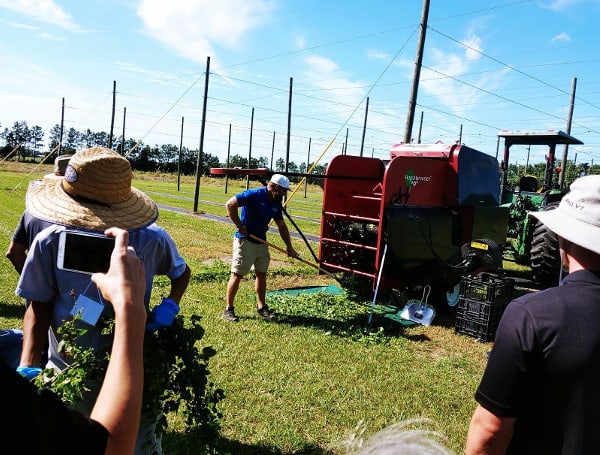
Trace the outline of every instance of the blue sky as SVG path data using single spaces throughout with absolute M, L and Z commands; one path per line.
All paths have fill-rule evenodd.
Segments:
M 278 0 L 0 0 L 0 43 L 3 69 L 0 73 L 0 125 L 3 130 L 19 120 L 43 127 L 47 138 L 50 127 L 60 122 L 62 97 L 65 101 L 65 128 L 110 132 L 113 80 L 117 85 L 114 136 L 122 135 L 123 114 L 126 109 L 125 135 L 150 144 L 179 144 L 183 118 L 183 144 L 195 150 L 199 143 L 207 57 L 211 57 L 204 150 L 225 160 L 231 124 L 231 153 L 247 157 L 252 132 L 252 156 L 270 157 L 275 142 L 274 158 L 285 157 L 290 77 L 293 81 L 290 159 L 298 164 L 321 156 L 330 140 L 336 138 L 321 163 L 341 152 L 347 140 L 347 154 L 360 154 L 367 97 L 369 102 L 363 154 L 386 159 L 392 144 L 403 141 L 423 2 L 419 0 L 386 1 Z M 498 130 L 566 129 L 573 78 L 578 78 L 571 133 L 586 144 L 569 148 L 571 160 L 577 153 L 577 162 L 600 162 L 600 0 L 431 0 L 427 34 L 413 132 L 416 141 L 422 116 L 421 141 L 451 143 L 459 139 L 470 146 L 495 156 Z M 525 164 L 527 147 L 512 148 L 511 161 Z M 532 147 L 529 162 L 543 161 L 546 149 Z

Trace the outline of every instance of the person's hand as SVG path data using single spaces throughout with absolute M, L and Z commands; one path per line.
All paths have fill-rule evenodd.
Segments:
M 238 229 L 238 231 L 243 237 L 247 237 L 249 234 L 247 229 L 245 225 L 241 225 Z
M 146 283 L 144 271 L 133 247 L 128 247 L 128 232 L 118 228 L 111 228 L 105 231 L 106 235 L 115 237 L 115 246 L 111 256 L 110 266 L 107 273 L 96 273 L 92 275 L 92 280 L 96 285 L 104 298 L 112 304 L 117 319 L 121 316 L 131 316 L 131 320 L 138 324 L 145 324 L 146 318 L 146 310 L 144 304 L 144 298 Z
M 288 247 L 287 249 L 287 253 L 289 257 L 294 258 L 294 259 L 299 257 L 298 253 L 296 251 L 293 247 Z
M 42 369 L 40 367 L 36 367 L 18 366 L 16 370 L 17 372 L 18 373 L 26 379 L 30 381 L 42 373 Z
M 146 325 L 146 331 L 153 332 L 163 327 L 168 327 L 172 325 L 176 316 L 180 310 L 180 308 L 175 301 L 169 298 L 164 298 L 161 303 L 153 308 L 151 313 L 152 317 L 152 321 Z

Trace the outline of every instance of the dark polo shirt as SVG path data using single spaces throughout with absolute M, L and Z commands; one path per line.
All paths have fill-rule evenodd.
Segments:
M 497 416 L 516 418 L 515 430 L 508 453 L 565 454 L 600 453 L 600 274 L 583 270 L 568 275 L 561 286 L 526 295 L 511 302 L 505 310 L 497 331 L 495 343 L 475 398 L 485 408 Z

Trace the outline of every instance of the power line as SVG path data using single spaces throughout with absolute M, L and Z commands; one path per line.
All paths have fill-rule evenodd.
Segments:
M 473 47 L 431 27 L 427 27 L 431 30 L 460 45 L 485 57 L 499 64 L 524 76 L 566 95 L 570 96 L 570 92 L 564 90 L 527 73 L 509 64 L 503 62 Z M 577 96 L 575 98 L 597 109 L 600 109 L 600 107 Z

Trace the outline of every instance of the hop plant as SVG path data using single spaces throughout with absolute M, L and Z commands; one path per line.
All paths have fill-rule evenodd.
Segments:
M 158 439 L 169 429 L 166 415 L 171 412 L 178 413 L 185 419 L 187 433 L 193 433 L 202 439 L 197 444 L 203 444 L 205 453 L 213 450 L 218 440 L 222 415 L 218 406 L 225 397 L 224 391 L 208 380 L 210 373 L 208 366 L 209 359 L 217 353 L 210 346 L 199 350 L 195 345 L 204 335 L 200 316 L 192 315 L 188 320 L 179 314 L 171 327 L 162 328 L 154 333 L 147 332 L 144 341 L 144 392 L 142 412 L 152 415 L 160 416 L 156 430 Z M 66 321 L 57 329 L 60 337 L 59 353 L 71 362 L 61 373 L 47 367 L 34 381 L 38 387 L 52 390 L 67 404 L 74 406 L 81 402 L 91 390 L 91 381 L 97 381 L 103 378 L 109 361 L 110 343 L 103 349 L 83 348 L 77 340 L 88 332 L 80 326 L 78 315 Z M 103 321 L 102 334 L 113 335 L 114 320 Z M 202 453 L 201 447 L 197 446 L 198 453 Z

